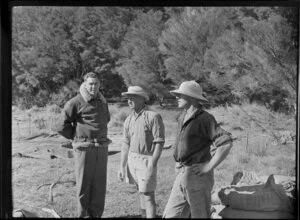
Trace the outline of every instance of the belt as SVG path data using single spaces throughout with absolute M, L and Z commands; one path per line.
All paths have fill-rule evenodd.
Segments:
M 83 139 L 85 141 L 83 142 L 96 143 L 102 144 L 107 142 L 111 143 L 111 140 L 107 138 L 106 140 L 99 140 L 96 138 L 91 139 L 87 138 Z
M 187 166 L 189 165 L 185 165 L 181 163 L 176 162 L 178 163 L 176 163 L 176 168 L 179 170 L 184 170 L 191 167 L 191 165 Z

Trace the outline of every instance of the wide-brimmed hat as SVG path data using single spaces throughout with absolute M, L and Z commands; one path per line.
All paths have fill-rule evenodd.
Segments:
M 134 95 L 138 95 L 144 97 L 146 101 L 149 101 L 149 97 L 147 93 L 144 89 L 139 86 L 130 86 L 129 85 L 128 90 L 127 92 L 123 92 L 122 95 L 123 96 Z
M 197 82 L 193 81 L 186 81 L 182 83 L 181 84 L 179 88 L 180 89 L 170 91 L 170 93 L 176 96 L 177 96 L 180 94 L 186 95 L 193 98 L 197 99 L 200 101 L 208 102 L 208 101 L 202 94 L 203 92 L 201 87 Z

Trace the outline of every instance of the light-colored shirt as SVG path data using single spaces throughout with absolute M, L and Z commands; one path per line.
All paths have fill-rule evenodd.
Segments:
M 154 144 L 160 142 L 165 143 L 165 130 L 162 118 L 159 114 L 153 111 L 144 108 L 137 114 L 133 111 L 126 119 L 124 125 L 124 130 L 123 134 L 124 142 L 129 145 L 129 151 L 141 154 L 148 155 L 152 155 L 154 151 Z

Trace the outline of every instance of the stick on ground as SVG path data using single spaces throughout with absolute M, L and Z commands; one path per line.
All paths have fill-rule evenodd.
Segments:
M 76 182 L 73 180 L 70 180 L 66 181 L 58 181 L 57 184 L 69 183 L 73 183 L 75 186 Z M 53 183 L 44 183 L 46 184 L 39 185 L 37 188 L 38 191 L 41 187 L 50 185 Z

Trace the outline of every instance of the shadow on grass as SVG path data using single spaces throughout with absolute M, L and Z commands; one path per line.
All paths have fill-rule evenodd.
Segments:
M 108 154 L 108 156 L 116 154 L 120 152 L 121 151 L 109 151 Z

